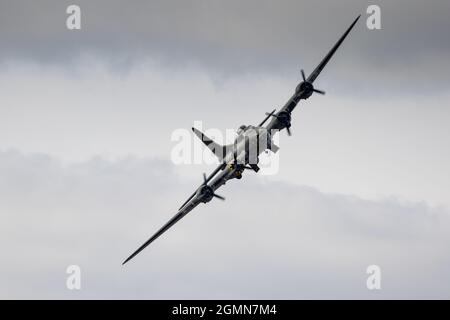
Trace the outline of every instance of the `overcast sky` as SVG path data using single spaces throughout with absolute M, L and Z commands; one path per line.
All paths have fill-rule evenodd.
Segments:
M 380 1 L 382 30 L 367 30 L 365 10 L 371 1 L 167 1 L 76 1 L 82 12 L 82 30 L 70 31 L 65 27 L 66 9 L 73 1 L 0 1 L 0 191 L 1 247 L 6 264 L 0 266 L 0 298 L 349 298 L 450 297 L 449 266 L 450 148 L 450 91 L 450 45 L 448 39 L 450 3 L 446 1 Z M 213 165 L 175 165 L 171 162 L 172 132 L 201 120 L 205 129 L 233 129 L 242 124 L 258 124 L 266 112 L 284 105 L 300 79 L 300 68 L 310 73 L 358 13 L 363 17 L 314 84 L 328 95 L 311 97 L 293 112 L 292 137 L 280 134 L 280 170 L 275 176 L 249 174 L 219 191 L 228 200 L 202 205 L 123 269 L 120 262 L 170 217 L 201 180 L 201 172 L 213 170 Z M 76 263 L 83 269 L 83 289 L 76 293 L 65 288 L 65 267 Z M 365 289 L 365 268 L 371 264 L 381 265 L 383 276 L 382 291 L 375 292 Z

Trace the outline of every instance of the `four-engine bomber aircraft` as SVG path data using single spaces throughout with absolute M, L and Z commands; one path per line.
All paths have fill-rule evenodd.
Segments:
M 286 129 L 289 136 L 290 135 L 291 119 L 291 114 L 294 109 L 301 99 L 307 99 L 314 93 L 325 94 L 325 92 L 314 88 L 313 83 L 354 26 L 360 17 L 359 15 L 316 68 L 307 78 L 303 70 L 301 70 L 302 80 L 297 86 L 293 95 L 283 107 L 280 111 L 267 113 L 263 121 L 257 126 L 247 126 L 243 125 L 238 129 L 236 138 L 233 144 L 225 146 L 221 146 L 196 129 L 192 128 L 194 132 L 211 151 L 217 156 L 221 163 L 208 177 L 203 173 L 203 182 L 200 186 L 183 204 L 179 209 L 178 213 L 171 219 L 148 240 L 123 262 L 123 265 L 130 260 L 192 210 L 201 203 L 206 203 L 211 201 L 214 197 L 225 201 L 225 198 L 215 193 L 217 189 L 231 179 L 241 179 L 243 171 L 248 169 L 258 172 L 259 168 L 257 164 L 260 153 L 269 150 L 273 152 L 277 152 L 278 148 L 272 141 L 273 133 Z M 264 124 L 270 119 L 270 123 L 264 127 Z

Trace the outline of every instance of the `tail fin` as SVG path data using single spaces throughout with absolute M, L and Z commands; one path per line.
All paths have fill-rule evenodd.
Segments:
M 215 142 L 211 139 L 202 133 L 202 132 L 195 128 L 192 128 L 193 131 L 198 138 L 215 154 L 220 161 L 222 161 L 225 156 L 225 147 Z

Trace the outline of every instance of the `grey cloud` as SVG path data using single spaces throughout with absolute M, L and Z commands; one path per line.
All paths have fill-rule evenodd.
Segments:
M 192 64 L 204 67 L 217 76 L 245 72 L 289 74 L 300 66 L 310 71 L 318 62 L 356 15 L 362 13 L 363 19 L 333 63 L 327 70 L 341 90 L 350 89 L 348 83 L 360 88 L 359 92 L 375 88 L 380 92 L 399 93 L 404 91 L 421 93 L 449 87 L 449 65 L 448 61 L 450 50 L 446 35 L 450 27 L 447 15 L 450 5 L 448 1 L 381 1 L 383 31 L 370 31 L 364 26 L 365 10 L 372 1 L 323 1 L 319 2 L 279 1 L 173 1 L 133 1 L 125 3 L 121 1 L 77 1 L 82 8 L 83 21 L 82 30 L 78 32 L 71 32 L 65 29 L 65 9 L 72 1 L 3 1 L 1 10 L 0 39 L 3 43 L 1 57 L 2 61 L 20 58 L 31 59 L 47 63 L 71 63 L 81 55 L 92 54 L 109 63 L 116 70 L 126 70 L 129 66 L 149 57 L 170 66 L 181 67 Z
M 5 298 L 274 298 L 445 298 L 450 297 L 448 269 L 450 265 L 448 249 L 449 213 L 446 209 L 431 207 L 424 203 L 403 203 L 395 199 L 369 201 L 350 196 L 322 193 L 313 188 L 278 182 L 269 183 L 259 176 L 246 175 L 241 182 L 232 181 L 220 191 L 228 198 L 225 203 L 216 201 L 193 212 L 127 266 L 122 268 L 121 261 L 160 225 L 165 222 L 198 182 L 180 180 L 169 163 L 155 159 L 140 159 L 130 156 L 114 162 L 99 158 L 65 167 L 56 159 L 46 155 L 20 153 L 16 151 L 0 152 L 0 239 L 2 254 L 0 297 Z M 377 263 L 382 269 L 382 291 L 373 293 L 365 288 L 366 266 Z M 65 289 L 66 266 L 77 263 L 82 269 L 82 290 L 76 292 Z
M 3 257 L 0 269 L 0 297 L 117 298 L 414 298 L 449 298 L 449 209 L 393 199 L 374 201 L 337 194 L 326 194 L 312 188 L 267 180 L 248 174 L 242 183 L 232 182 L 220 191 L 228 200 L 200 207 L 124 269 L 120 265 L 123 259 L 172 215 L 201 178 L 188 181 L 177 176 L 175 168 L 163 160 L 128 156 L 112 162 L 100 157 L 70 165 L 46 154 L 23 154 L 12 151 L 0 153 L 0 239 Z M 260 114 L 287 99 L 299 77 L 298 68 L 312 69 L 358 12 L 363 14 L 368 2 L 344 1 L 301 2 L 297 1 L 188 1 L 81 1 L 84 28 L 78 33 L 65 30 L 65 9 L 72 1 L 18 1 L 0 1 L 0 61 L 2 106 L 1 145 L 52 153 L 81 160 L 94 153 L 157 155 L 166 157 L 170 152 L 170 134 L 175 127 L 189 127 L 195 119 L 202 119 L 206 127 L 236 127 L 242 123 L 254 123 Z M 425 199 L 434 203 L 447 202 L 446 190 L 448 113 L 443 103 L 448 95 L 449 49 L 445 32 L 449 30 L 448 1 L 381 1 L 383 30 L 370 32 L 361 22 L 316 83 L 329 94 L 310 101 L 295 117 L 295 139 L 283 140 L 282 147 L 290 161 L 283 164 L 279 177 L 343 192 L 401 194 L 408 199 Z M 383 269 L 383 291 L 375 293 L 365 289 L 365 267 L 378 263 Z M 79 263 L 83 271 L 83 290 L 74 293 L 65 289 L 66 266 Z

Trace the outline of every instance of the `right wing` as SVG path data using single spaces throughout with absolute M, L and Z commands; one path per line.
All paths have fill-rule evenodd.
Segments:
M 149 239 L 142 245 L 132 254 L 121 264 L 123 265 L 133 258 L 155 240 L 170 228 L 181 219 L 188 213 L 197 206 L 200 202 L 201 201 L 195 201 L 188 206 L 187 206 L 182 209 L 174 216 L 161 228 Z
M 180 208 L 177 214 L 174 216 L 162 227 L 149 239 L 143 244 L 132 254 L 124 261 L 122 265 L 123 265 L 133 258 L 150 244 L 154 241 L 180 220 L 187 214 L 195 208 L 201 201 L 200 197 L 195 197 L 197 192 L 196 190 Z M 225 163 L 221 163 L 207 178 L 205 176 L 204 184 L 208 183 L 219 171 L 225 168 Z
M 208 183 L 220 170 L 224 169 L 225 165 L 225 163 L 221 163 L 210 175 L 206 178 L 205 183 Z M 179 210 L 180 210 L 194 197 L 197 192 L 196 190 L 180 207 Z

